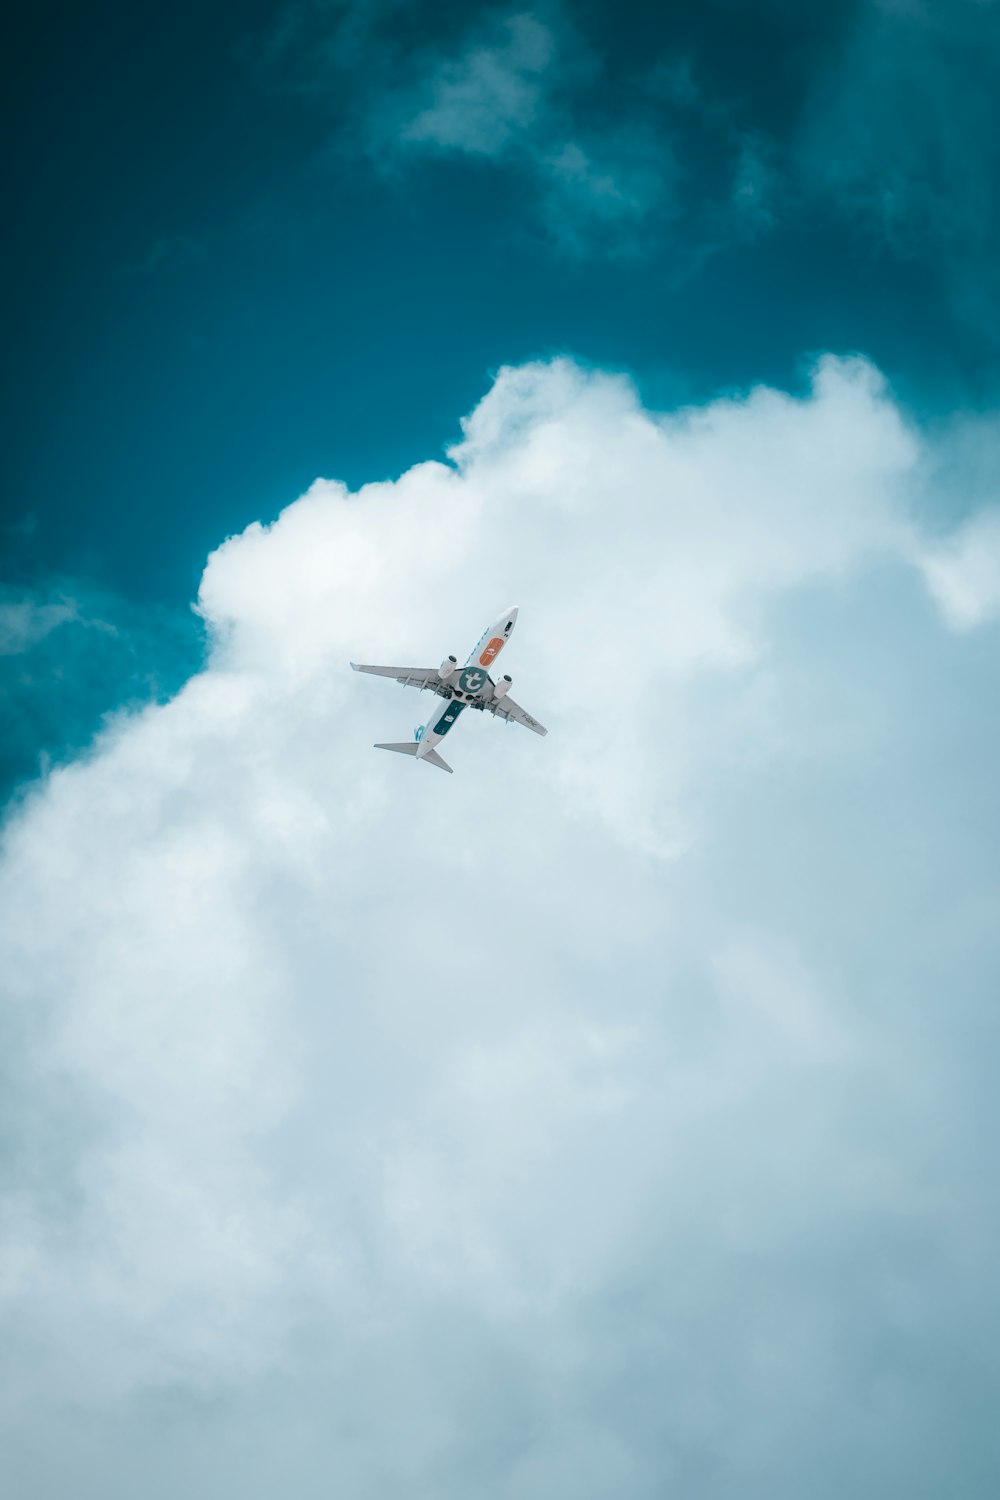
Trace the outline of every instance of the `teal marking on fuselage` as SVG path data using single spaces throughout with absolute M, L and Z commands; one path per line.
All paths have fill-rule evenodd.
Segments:
M 450 729 L 459 715 L 467 705 L 456 700 L 449 700 L 446 708 L 434 726 L 434 732 L 440 735 L 446 734 Z
M 467 667 L 461 672 L 458 685 L 461 691 L 472 694 L 478 693 L 485 685 L 488 679 L 488 674 L 479 667 Z

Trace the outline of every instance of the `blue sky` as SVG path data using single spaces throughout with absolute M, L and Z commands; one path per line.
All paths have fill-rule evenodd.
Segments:
M 239 7 L 102 7 L 24 17 L 6 65 L 4 516 L 0 611 L 3 1113 L 0 1117 L 0 1420 L 19 1495 L 262 1495 L 605 1497 L 993 1496 L 998 1483 L 995 1111 L 998 825 L 1000 15 L 994 0 L 435 6 L 409 0 L 259 0 Z M 517 698 L 551 730 L 545 741 L 490 723 L 456 727 L 449 779 L 369 749 L 410 733 L 424 701 L 345 670 L 348 659 L 434 661 L 465 650 L 510 601 L 522 608 L 509 656 Z
M 140 19 L 71 13 L 25 37 L 10 93 L 14 222 L 5 246 L 11 388 L 3 437 L 11 567 L 23 580 L 52 571 L 176 604 L 192 595 L 206 550 L 253 514 L 271 515 L 318 472 L 357 482 L 440 452 L 499 364 L 559 351 L 630 370 L 655 401 L 702 396 L 762 379 L 794 384 L 810 354 L 829 348 L 867 352 L 921 411 L 987 401 L 997 370 L 996 331 L 988 310 L 994 180 L 992 6 L 916 8 L 730 5 L 545 9 L 533 20 L 548 49 L 528 79 L 524 120 L 503 124 L 490 151 L 435 137 L 425 106 L 456 58 L 493 49 L 509 79 L 522 67 L 504 8 L 326 5 L 150 9 Z M 883 85 L 872 64 L 888 50 L 901 64 Z M 574 177 L 572 151 L 594 159 Z M 485 119 L 505 106 L 486 96 Z

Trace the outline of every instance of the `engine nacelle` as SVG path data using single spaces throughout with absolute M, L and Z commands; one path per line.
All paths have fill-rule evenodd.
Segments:
M 447 680 L 454 672 L 458 663 L 454 656 L 450 655 L 441 663 L 439 670 L 439 676 L 442 681 Z
M 512 678 L 508 675 L 504 675 L 495 683 L 493 695 L 494 699 L 502 699 L 509 691 L 512 684 Z

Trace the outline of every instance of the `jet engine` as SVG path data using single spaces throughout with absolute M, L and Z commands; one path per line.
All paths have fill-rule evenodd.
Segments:
M 457 663 L 455 656 L 449 655 L 441 664 L 439 671 L 439 676 L 442 681 L 446 680 L 452 675 L 455 670 Z
M 509 691 L 512 684 L 512 678 L 508 675 L 504 675 L 495 683 L 493 698 L 498 699 L 503 698 Z

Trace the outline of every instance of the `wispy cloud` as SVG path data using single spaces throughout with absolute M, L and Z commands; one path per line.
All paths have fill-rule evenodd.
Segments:
M 943 269 L 958 307 L 1000 335 L 996 314 L 1000 204 L 995 186 L 1000 177 L 1000 131 L 997 127 L 997 99 L 1000 88 L 1000 14 L 994 0 L 868 0 L 858 7 L 845 45 L 823 60 L 813 77 L 793 158 L 806 190 L 826 195 L 896 254 L 922 259 Z
M 522 226 L 541 229 L 559 250 L 578 255 L 636 253 L 651 244 L 677 214 L 676 116 L 691 111 L 691 90 L 666 86 L 664 69 L 654 65 L 634 79 L 623 102 L 605 89 L 605 64 L 572 11 L 550 2 L 528 10 L 478 8 L 457 26 L 427 24 L 413 43 L 397 9 L 359 8 L 298 12 L 267 52 L 270 76 L 285 79 L 322 109 L 326 99 L 343 148 L 362 153 L 390 178 L 430 160 L 478 162 L 482 169 L 512 173 L 522 186 Z
M 18 655 L 37 644 L 61 625 L 78 618 L 76 601 L 63 597 L 52 600 L 42 600 L 35 594 L 6 588 L 0 590 L 0 656 Z
M 526 8 L 475 7 L 469 12 L 420 10 L 398 0 L 377 4 L 324 4 L 302 0 L 288 8 L 261 51 L 263 72 L 308 99 L 344 150 L 366 157 L 391 179 L 430 160 L 476 162 L 481 170 L 511 172 L 522 186 L 522 224 L 541 226 L 554 247 L 580 255 L 675 251 L 695 264 L 717 249 L 748 242 L 788 224 L 808 224 L 833 210 L 846 222 L 860 226 L 894 256 L 917 257 L 943 269 L 958 309 L 969 320 L 993 328 L 999 227 L 993 187 L 999 167 L 995 110 L 1000 43 L 994 0 L 876 1 L 829 8 L 821 24 L 811 12 L 762 17 L 761 32 L 781 43 L 781 68 L 768 74 L 757 58 L 748 58 L 747 89 L 734 88 L 708 37 L 697 54 L 665 39 L 650 58 L 604 57 L 588 35 L 587 14 L 551 0 Z M 765 84 L 786 94 L 781 125 L 775 125 Z
M 409 101 L 410 117 L 402 99 L 404 119 L 392 126 L 392 133 L 405 145 L 495 157 L 529 140 L 547 111 L 551 79 L 548 75 L 558 54 L 552 30 L 529 14 L 515 14 L 501 19 L 493 34 L 454 57 L 443 60 L 416 87 Z
M 619 119 L 589 120 L 589 87 L 600 75 L 600 63 L 566 13 L 551 5 L 539 14 L 516 13 L 479 21 L 453 54 L 426 58 L 404 86 L 373 100 L 368 123 L 370 145 L 377 156 L 398 159 L 399 154 L 430 153 L 488 158 L 522 174 L 550 236 L 565 249 L 579 252 L 635 250 L 649 221 L 672 213 L 673 146 L 668 133 L 654 129 L 652 121 L 630 113 Z
M 777 217 L 776 200 L 781 190 L 779 174 L 774 163 L 774 153 L 768 141 L 760 135 L 748 132 L 740 138 L 733 176 L 731 203 L 737 221 L 753 233 L 766 231 L 774 227 Z

